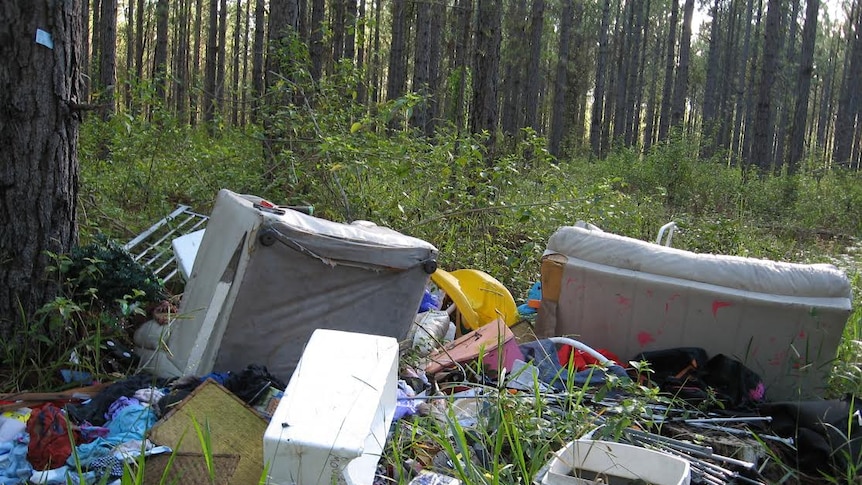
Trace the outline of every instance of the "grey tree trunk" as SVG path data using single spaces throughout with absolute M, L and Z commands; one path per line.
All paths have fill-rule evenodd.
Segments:
M 807 0 L 805 22 L 803 27 L 801 56 L 797 82 L 797 97 L 790 138 L 790 146 L 787 161 L 788 172 L 794 174 L 802 157 L 806 138 L 805 133 L 808 110 L 810 85 L 814 67 L 814 54 L 819 6 L 819 0 Z
M 237 0 L 236 5 L 236 19 L 234 27 L 233 46 L 233 66 L 232 70 L 231 109 L 231 122 L 233 126 L 239 126 L 239 112 L 241 107 L 240 100 L 240 60 L 242 23 L 243 18 L 242 9 L 242 0 Z
M 124 101 L 126 108 L 129 112 L 133 112 L 132 90 L 134 62 L 135 56 L 135 39 L 134 35 L 135 1 L 129 1 L 126 7 L 126 17 L 125 34 L 126 38 L 125 81 L 123 84 L 124 92 Z
M 507 33 L 503 51 L 507 54 L 503 63 L 501 86 L 502 107 L 501 112 L 501 124 L 502 132 L 507 136 L 511 136 L 517 133 L 523 122 L 523 109 L 522 96 L 524 87 L 525 67 L 529 57 L 527 35 L 526 31 L 527 25 L 526 0 L 514 0 L 504 18 L 505 29 Z
M 252 94 L 254 101 L 253 113 L 252 120 L 259 121 L 261 117 L 262 99 L 264 92 L 264 52 L 266 48 L 265 35 L 266 30 L 265 25 L 265 0 L 257 0 L 255 6 L 255 27 L 252 51 L 252 78 L 251 82 Z
M 216 87 L 217 79 L 218 23 L 218 4 L 219 0 L 209 0 L 209 23 L 206 48 L 203 101 L 203 120 L 207 125 L 211 125 L 215 116 Z
M 311 32 L 309 49 L 311 62 L 311 76 L 313 80 L 319 81 L 323 72 L 324 52 L 323 36 L 325 12 L 325 0 L 312 0 L 311 23 Z
M 392 7 L 392 19 L 390 53 L 387 86 L 387 99 L 392 100 L 400 97 L 406 93 L 406 73 L 407 61 L 406 56 L 407 14 L 407 0 L 393 0 Z
M 199 118 L 199 102 L 201 98 L 200 92 L 200 69 L 201 36 L 202 20 L 203 0 L 195 0 L 195 13 L 193 31 L 193 40 L 192 55 L 190 71 L 190 84 L 194 89 L 189 98 L 190 105 L 189 116 L 189 122 L 193 127 Z
M 533 0 L 531 9 L 529 50 L 530 54 L 527 66 L 526 87 L 524 95 L 524 126 L 533 128 L 537 132 L 541 132 L 537 117 L 540 88 L 540 79 L 539 70 L 542 48 L 545 0 Z
M 106 120 L 112 117 L 116 111 L 115 99 L 116 85 L 117 14 L 117 0 L 102 0 L 101 5 L 99 35 L 100 46 L 99 51 L 99 85 L 101 110 L 102 118 Z
M 862 10 L 858 1 L 854 3 L 851 34 L 848 39 L 846 48 L 850 54 L 849 59 L 840 93 L 835 124 L 834 141 L 832 162 L 840 166 L 850 167 L 854 140 L 855 129 L 860 102 L 860 95 L 858 87 L 858 81 L 862 72 Z
M 671 117 L 672 126 L 681 126 L 685 120 L 685 114 L 689 91 L 688 86 L 689 76 L 689 68 L 691 45 L 692 23 L 694 7 L 694 0 L 686 0 L 684 7 L 684 16 L 682 28 L 682 34 L 680 38 L 679 63 L 676 74 Z
M 602 122 L 603 106 L 605 94 L 605 77 L 607 70 L 608 44 L 608 33 L 610 17 L 610 0 L 605 0 L 603 4 L 600 31 L 599 29 L 598 52 L 596 63 L 595 82 L 590 129 L 590 142 L 593 156 L 602 157 L 601 143 L 602 137 Z
M 559 42 L 556 71 L 554 81 L 553 101 L 550 126 L 550 134 L 548 144 L 549 153 L 558 159 L 561 154 L 561 145 L 565 130 L 565 121 L 564 116 L 567 110 L 568 99 L 566 95 L 567 85 L 567 74 L 569 58 L 569 53 L 575 0 L 564 0 L 559 31 Z
M 751 129 L 752 135 L 751 157 L 748 162 L 757 166 L 763 171 L 771 170 L 773 163 L 772 156 L 773 152 L 774 122 L 775 117 L 772 102 L 772 88 L 775 81 L 778 59 L 778 52 L 782 13 L 780 6 L 781 0 L 769 0 L 767 10 L 766 23 L 764 32 L 763 55 L 763 60 L 758 88 L 754 125 Z
M 57 294 L 57 280 L 46 276 L 47 268 L 52 262 L 45 251 L 57 254 L 67 253 L 77 241 L 76 215 L 79 175 L 77 149 L 79 131 L 82 77 L 78 63 L 82 58 L 83 29 L 81 0 L 69 0 L 61 4 L 45 0 L 8 0 L 0 3 L 0 54 L 0 113 L 0 144 L 3 148 L 4 161 L 0 166 L 0 256 L 0 338 L 7 339 L 13 330 L 33 318 L 40 308 Z
M 156 7 L 156 40 L 154 60 L 153 78 L 156 90 L 156 95 L 165 106 L 167 102 L 166 90 L 165 88 L 167 72 L 168 32 L 168 26 L 169 4 L 168 0 L 158 0 Z
M 497 133 L 498 112 L 497 107 L 501 37 L 501 22 L 502 0 L 484 0 L 478 3 L 478 11 L 476 37 L 476 47 L 474 51 L 473 90 L 471 106 L 471 133 L 477 133 L 488 132 L 487 146 L 487 163 L 492 163 L 495 154 Z
M 673 88 L 676 40 L 676 35 L 678 18 L 679 0 L 672 0 L 671 16 L 668 31 L 664 81 L 662 93 L 662 100 L 660 112 L 660 118 L 658 135 L 658 139 L 662 141 L 666 139 L 668 134 L 671 123 L 671 112 L 673 92 Z
M 227 17 L 227 0 L 221 0 L 219 8 L 218 33 L 218 40 L 217 42 L 218 48 L 216 72 L 216 105 L 218 110 L 219 116 L 225 117 L 225 103 L 226 99 L 225 95 L 226 75 L 226 39 Z

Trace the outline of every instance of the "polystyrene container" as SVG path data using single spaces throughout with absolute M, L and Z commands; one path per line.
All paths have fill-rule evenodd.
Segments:
M 274 485 L 308 485 L 325 484 L 368 485 L 372 483 L 396 406 L 397 372 L 399 346 L 396 338 L 324 329 L 317 329 L 312 335 L 264 434 L 264 456 L 268 479 L 266 483 Z

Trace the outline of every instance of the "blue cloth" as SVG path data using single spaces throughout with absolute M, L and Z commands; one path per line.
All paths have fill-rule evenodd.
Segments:
M 123 443 L 134 440 L 144 440 L 146 432 L 156 423 L 156 416 L 149 406 L 139 404 L 130 404 L 122 408 L 117 412 L 112 420 L 106 423 L 106 427 L 110 430 L 109 435 L 105 438 L 97 438 L 92 442 L 79 445 L 75 448 L 75 452 L 67 459 L 67 464 L 71 467 L 76 467 L 75 461 L 76 457 L 82 468 L 89 468 L 93 461 L 111 453 L 112 449 Z
M 29 437 L 28 433 L 22 433 L 15 440 L 0 444 L 0 485 L 26 484 L 33 470 L 26 457 L 28 449 Z

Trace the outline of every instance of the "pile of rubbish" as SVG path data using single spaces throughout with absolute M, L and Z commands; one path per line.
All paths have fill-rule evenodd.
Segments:
M 509 473 L 536 484 L 648 483 L 657 484 L 786 483 L 789 477 L 844 477 L 862 461 L 862 407 L 852 399 L 826 400 L 818 397 L 849 312 L 849 284 L 843 274 L 828 265 L 797 265 L 691 253 L 608 234 L 584 223 L 562 228 L 549 241 L 540 277 L 519 304 L 496 278 L 478 269 L 443 270 L 436 266 L 437 249 L 428 243 L 363 221 L 339 225 L 259 199 L 221 190 L 211 215 L 187 217 L 194 238 L 181 235 L 168 217 L 126 247 L 138 262 L 157 261 L 158 244 L 173 241 L 173 262 L 186 283 L 178 315 L 146 321 L 134 332 L 136 372 L 123 378 L 56 393 L 0 394 L 0 484 L 126 483 L 129 477 L 143 477 L 138 483 L 313 484 L 473 484 Z M 544 448 L 512 442 L 510 426 L 532 426 L 531 437 L 543 440 Z M 515 409 L 516 423 L 500 422 L 504 409 Z

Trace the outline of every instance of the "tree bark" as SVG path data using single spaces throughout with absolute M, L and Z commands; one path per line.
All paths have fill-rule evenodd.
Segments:
M 260 121 L 260 109 L 263 105 L 262 99 L 264 92 L 264 51 L 266 47 L 265 42 L 265 0 L 257 0 L 255 6 L 255 28 L 253 45 L 252 76 L 251 84 L 254 101 L 253 115 L 252 119 L 256 121 Z
M 314 81 L 319 81 L 323 71 L 324 54 L 323 32 L 325 27 L 324 23 L 325 13 L 325 0 L 312 0 L 310 45 L 309 49 L 311 64 L 310 72 L 311 76 Z
M 156 46 L 154 60 L 153 78 L 156 90 L 156 95 L 165 106 L 167 102 L 166 90 L 165 88 L 167 72 L 168 32 L 168 24 L 169 4 L 169 0 L 158 0 L 156 7 Z
M 233 126 L 239 126 L 239 112 L 241 108 L 240 99 L 240 66 L 241 38 L 243 14 L 242 13 L 242 0 L 237 0 L 236 5 L 236 21 L 234 26 L 233 47 L 233 57 L 232 80 L 231 98 L 232 102 L 231 113 L 231 122 Z
M 102 0 L 101 5 L 99 36 L 100 45 L 99 54 L 99 82 L 101 113 L 103 120 L 109 120 L 116 112 L 115 100 L 116 84 L 117 15 L 117 0 Z
M 471 106 L 471 132 L 476 134 L 484 132 L 489 133 L 486 145 L 488 156 L 486 160 L 489 165 L 493 162 L 496 146 L 498 114 L 497 106 L 501 37 L 501 14 L 502 4 L 501 0 L 484 0 L 478 3 L 478 10 L 476 40 L 476 48 L 474 52 L 473 91 Z
M 686 105 L 689 91 L 688 86 L 688 80 L 691 44 L 692 22 L 694 6 L 694 0 L 686 0 L 684 7 L 684 16 L 682 28 L 682 34 L 680 40 L 679 63 L 676 75 L 675 82 L 671 121 L 673 126 L 681 126 L 685 120 Z
M 227 17 L 227 0 L 221 0 L 219 10 L 217 51 L 216 82 L 216 88 L 215 92 L 216 100 L 216 105 L 220 116 L 225 116 L 225 106 L 226 98 L 225 94 L 226 76 L 226 39 Z
M 199 115 L 199 101 L 201 98 L 201 91 L 199 82 L 201 69 L 200 64 L 202 16 L 203 4 L 203 0 L 195 0 L 195 15 L 194 19 L 192 57 L 190 71 L 190 84 L 193 88 L 189 97 L 189 122 L 192 126 L 196 125 Z
M 407 64 L 406 53 L 407 18 L 407 0 L 393 0 L 392 7 L 392 15 L 391 38 L 388 75 L 387 88 L 387 99 L 392 100 L 400 97 L 406 93 L 406 68 Z
M 548 146 L 549 153 L 556 158 L 560 158 L 562 141 L 565 131 L 565 122 L 564 115 L 569 101 L 566 95 L 569 54 L 575 0 L 564 0 L 559 31 L 559 42 L 556 71 L 554 82 L 554 90 Z
M 671 119 L 675 56 L 677 24 L 678 20 L 679 0 L 672 0 L 671 15 L 668 29 L 667 50 L 662 98 L 658 136 L 659 140 L 662 141 L 666 139 L 668 134 L 671 123 Z
M 204 77 L 203 110 L 203 120 L 210 130 L 215 116 L 215 108 L 217 75 L 218 27 L 218 4 L 219 0 L 209 0 L 209 23 L 206 48 L 205 70 Z
M 523 103 L 522 98 L 524 83 L 525 66 L 529 57 L 526 30 L 527 25 L 526 0 L 514 0 L 505 16 L 504 23 L 507 32 L 505 45 L 503 51 L 507 54 L 503 63 L 503 77 L 501 81 L 501 95 L 502 101 L 501 124 L 502 132 L 507 136 L 511 136 L 517 133 L 522 124 Z
M 817 18 L 820 4 L 819 0 L 807 0 L 805 23 L 803 27 L 801 56 L 797 82 L 797 97 L 790 138 L 790 146 L 787 161 L 788 172 L 792 174 L 796 172 L 799 163 L 802 158 L 806 136 L 806 125 L 808 110 L 810 86 L 814 67 L 814 54 L 817 25 Z
M 126 46 L 125 73 L 125 77 L 123 85 L 124 95 L 124 104 L 129 112 L 133 112 L 132 91 L 134 62 L 135 56 L 135 47 L 134 26 L 135 12 L 134 8 L 135 4 L 133 0 L 128 2 L 126 10 L 125 40 Z
M 848 23 L 852 21 L 853 29 L 848 29 L 851 33 L 848 37 L 846 49 L 849 54 L 849 58 L 840 92 L 835 125 L 832 163 L 850 168 L 858 108 L 860 104 L 860 95 L 858 87 L 858 81 L 862 72 L 862 10 L 858 1 L 854 2 L 853 15 Z
M 36 311 L 54 298 L 58 290 L 56 279 L 46 277 L 47 268 L 52 262 L 46 251 L 58 254 L 67 253 L 77 241 L 76 212 L 79 179 L 77 144 L 81 116 L 80 105 L 81 75 L 78 63 L 82 58 L 83 26 L 80 0 L 69 0 L 60 4 L 47 0 L 7 0 L 0 4 L 0 58 L 0 144 L 3 148 L 4 163 L 0 164 L 0 338 L 7 339 L 13 330 L 36 317 Z M 39 28 L 50 41 L 38 41 Z
M 608 43 L 608 33 L 610 17 L 610 0 L 604 0 L 602 10 L 601 24 L 599 32 L 598 53 L 596 64 L 595 81 L 590 130 L 590 140 L 593 156 L 602 157 L 601 143 L 602 137 L 602 122 L 603 106 L 605 94 L 605 75 L 607 71 Z
M 535 132 L 541 132 L 537 117 L 539 101 L 540 85 L 540 77 L 539 72 L 541 59 L 545 4 L 544 0 L 533 0 L 531 9 L 530 38 L 529 42 L 530 52 L 527 68 L 528 73 L 524 98 L 524 126 L 533 128 Z
M 773 165 L 772 154 L 774 131 L 774 112 L 771 94 L 776 75 L 778 56 L 778 38 L 780 34 L 782 13 L 780 6 L 781 0 L 769 0 L 767 10 L 763 49 L 763 60 L 758 88 L 757 101 L 754 122 L 752 129 L 752 140 L 751 157 L 748 164 L 754 164 L 763 171 L 771 170 Z

